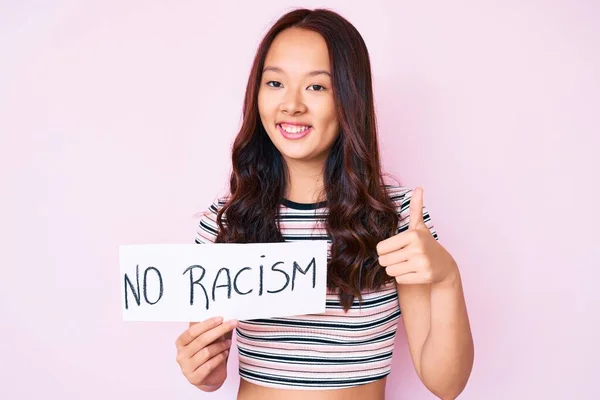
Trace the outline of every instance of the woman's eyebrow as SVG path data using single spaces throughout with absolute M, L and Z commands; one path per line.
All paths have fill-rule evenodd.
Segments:
M 330 73 L 328 71 L 324 70 L 315 70 L 307 73 L 306 76 L 315 76 L 323 74 L 328 76 L 331 77 Z M 285 74 L 285 73 L 281 68 L 273 66 L 268 66 L 263 69 L 263 73 L 267 71 L 271 71 Z

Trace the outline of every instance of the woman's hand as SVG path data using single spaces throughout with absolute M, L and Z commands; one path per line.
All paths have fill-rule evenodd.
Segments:
M 386 272 L 389 276 L 394 277 L 398 284 L 439 284 L 453 281 L 458 274 L 458 268 L 454 259 L 432 235 L 423 218 L 423 188 L 417 188 L 413 192 L 410 202 L 409 229 L 378 243 L 377 248 L 380 265 L 386 268 Z
M 181 334 L 176 341 L 177 353 L 177 361 L 184 375 L 188 381 L 203 391 L 214 391 L 221 387 L 227 376 L 227 359 L 231 343 L 230 339 L 232 330 L 237 326 L 237 321 L 233 320 L 222 324 L 222 317 L 215 317 L 199 323 L 191 324 L 189 328 Z

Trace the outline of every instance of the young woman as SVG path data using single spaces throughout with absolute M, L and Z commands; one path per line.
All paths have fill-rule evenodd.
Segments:
M 176 340 L 178 364 L 189 381 L 203 391 L 219 390 L 226 378 L 232 331 L 236 328 L 241 380 L 237 399 L 329 399 L 384 399 L 386 377 L 390 372 L 397 322 L 402 312 L 410 352 L 417 374 L 429 390 L 442 399 L 455 399 L 466 385 L 473 363 L 473 344 L 457 263 L 439 242 L 423 200 L 423 191 L 385 182 L 380 165 L 368 51 L 359 33 L 348 21 L 332 11 L 299 9 L 282 16 L 273 26 L 259 46 L 249 78 L 243 111 L 243 122 L 232 149 L 232 171 L 228 195 L 217 199 L 201 218 L 196 243 L 227 243 L 274 242 L 317 239 L 329 241 L 327 305 L 325 314 L 241 321 L 223 321 L 220 317 L 193 324 Z

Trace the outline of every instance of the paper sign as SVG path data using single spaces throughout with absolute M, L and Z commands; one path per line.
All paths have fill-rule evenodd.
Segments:
M 243 320 L 249 319 L 290 316 L 325 312 L 326 297 L 327 241 L 308 241 L 304 242 L 235 244 L 182 244 L 120 245 L 120 281 L 123 321 L 201 321 L 214 316 Z

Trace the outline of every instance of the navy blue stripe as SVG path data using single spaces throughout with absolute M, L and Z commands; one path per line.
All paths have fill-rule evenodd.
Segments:
M 371 339 L 353 341 L 349 343 L 345 337 L 343 340 L 339 340 L 323 339 L 290 335 L 292 336 L 263 337 L 248 335 L 244 333 L 239 329 L 235 332 L 240 336 L 249 340 L 253 340 L 263 342 L 280 342 L 302 344 L 328 344 L 353 347 L 359 345 L 365 345 L 375 343 L 395 337 L 395 331 L 389 332 Z
M 296 326 L 306 328 L 344 329 L 351 330 L 364 330 L 369 328 L 373 328 L 386 323 L 400 316 L 400 310 L 396 310 L 389 315 L 379 319 L 365 323 L 326 323 L 319 321 L 292 320 L 276 319 L 257 319 L 248 321 L 253 324 L 267 326 L 287 327 Z
M 250 351 L 240 348 L 239 349 L 239 354 L 250 358 L 268 361 L 275 361 L 279 362 L 309 365 L 338 364 L 360 364 L 376 362 L 392 358 L 392 351 L 388 351 L 384 353 L 380 354 L 357 358 L 345 357 L 332 358 L 293 356 L 284 356 Z
M 258 373 L 240 367 L 239 370 L 240 376 L 258 380 L 259 381 L 271 383 L 278 382 L 284 385 L 297 386 L 352 386 L 372 382 L 383 378 L 389 375 L 390 371 L 366 377 L 362 377 L 343 379 L 338 378 L 336 379 L 331 378 L 317 379 L 293 379 L 289 378 Z

